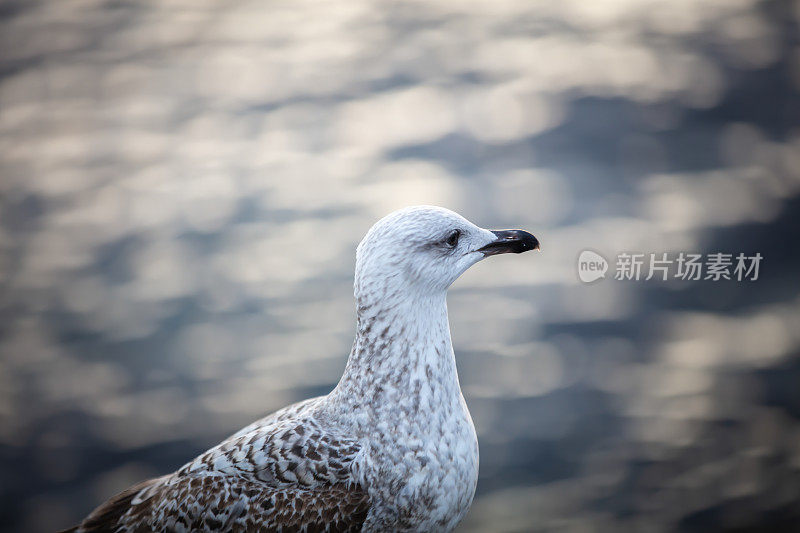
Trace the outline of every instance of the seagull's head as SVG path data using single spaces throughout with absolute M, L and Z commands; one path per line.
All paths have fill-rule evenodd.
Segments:
M 539 241 L 531 234 L 522 230 L 489 230 L 478 227 L 455 212 L 440 207 L 428 206 L 414 206 L 395 211 L 377 222 L 369 231 L 358 246 L 356 257 L 356 275 L 355 284 L 356 296 L 379 292 L 420 290 L 425 294 L 443 292 L 468 268 L 487 256 L 505 253 L 519 253 L 539 248 Z

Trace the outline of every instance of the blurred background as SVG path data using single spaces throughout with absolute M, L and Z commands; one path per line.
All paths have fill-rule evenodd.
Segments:
M 45 532 L 72 525 L 108 496 L 143 478 L 167 473 L 256 418 L 288 403 L 328 392 L 340 377 L 354 334 L 352 276 L 355 246 L 374 221 L 395 208 L 422 203 L 452 208 L 483 227 L 526 227 L 542 240 L 543 254 L 492 258 L 469 271 L 450 289 L 450 318 L 463 389 L 479 434 L 482 461 L 476 500 L 460 532 L 781 531 L 800 528 L 800 43 L 800 2 L 743 0 L 525 0 L 397 2 L 247 1 L 1 0 L 0 11 L 0 520 L 3 531 Z M 619 251 L 763 254 L 758 281 L 602 281 L 581 285 L 576 275 L 576 256 L 588 247 L 612 260 Z

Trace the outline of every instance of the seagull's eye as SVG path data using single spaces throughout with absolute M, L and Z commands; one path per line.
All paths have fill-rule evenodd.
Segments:
M 458 243 L 461 234 L 460 230 L 455 229 L 451 232 L 446 239 L 445 242 L 449 247 L 454 248 Z

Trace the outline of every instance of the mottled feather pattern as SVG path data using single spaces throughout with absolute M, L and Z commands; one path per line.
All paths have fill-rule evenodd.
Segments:
M 301 488 L 313 488 L 321 485 L 345 482 L 351 478 L 350 466 L 361 448 L 358 442 L 338 436 L 323 428 L 311 418 L 301 419 L 289 419 L 279 423 L 231 438 L 201 455 L 178 471 L 177 476 L 199 476 L 209 474 L 224 474 L 259 482 L 272 486 L 292 485 Z
M 366 492 L 342 483 L 308 489 L 294 487 L 272 488 L 251 480 L 222 474 L 199 476 L 173 476 L 167 481 L 150 490 L 145 498 L 137 498 L 118 522 L 118 531 L 164 531 L 177 532 L 200 531 L 239 532 L 262 531 L 306 532 L 317 531 L 360 531 L 369 507 Z
M 478 447 L 474 426 L 460 390 L 447 317 L 446 288 L 483 254 L 473 252 L 494 239 L 492 232 L 478 228 L 456 214 L 440 208 L 418 207 L 397 212 L 376 223 L 359 245 L 356 260 L 355 296 L 357 307 L 357 335 L 342 378 L 331 394 L 292 405 L 249 425 L 169 475 L 135 486 L 100 506 L 75 530 L 81 533 L 159 531 L 170 532 L 275 531 L 290 532 L 337 531 L 387 532 L 392 531 L 450 531 L 461 521 L 472 503 L 478 476 Z M 455 227 L 463 234 L 459 249 L 440 244 Z
M 267 418 L 246 433 L 238 433 L 190 462 L 173 474 L 148 483 L 137 490 L 126 491 L 90 516 L 80 531 L 91 531 L 95 524 L 102 530 L 104 522 L 115 520 L 118 531 L 160 530 L 180 532 L 185 531 L 359 531 L 366 517 L 369 506 L 367 493 L 352 479 L 351 464 L 361 449 L 358 443 L 326 432 L 310 418 L 295 418 L 305 410 L 298 406 Z M 114 514 L 117 507 L 124 512 Z

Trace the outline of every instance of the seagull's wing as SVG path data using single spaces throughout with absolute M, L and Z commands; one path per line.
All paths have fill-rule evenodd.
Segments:
M 162 530 L 177 531 L 360 531 L 370 507 L 367 491 L 355 479 L 354 466 L 361 450 L 357 442 L 332 435 L 308 420 L 300 422 L 290 420 L 272 427 L 231 438 L 200 456 L 175 473 L 129 489 L 103 505 L 90 515 L 76 531 L 89 533 L 110 531 L 129 532 Z

